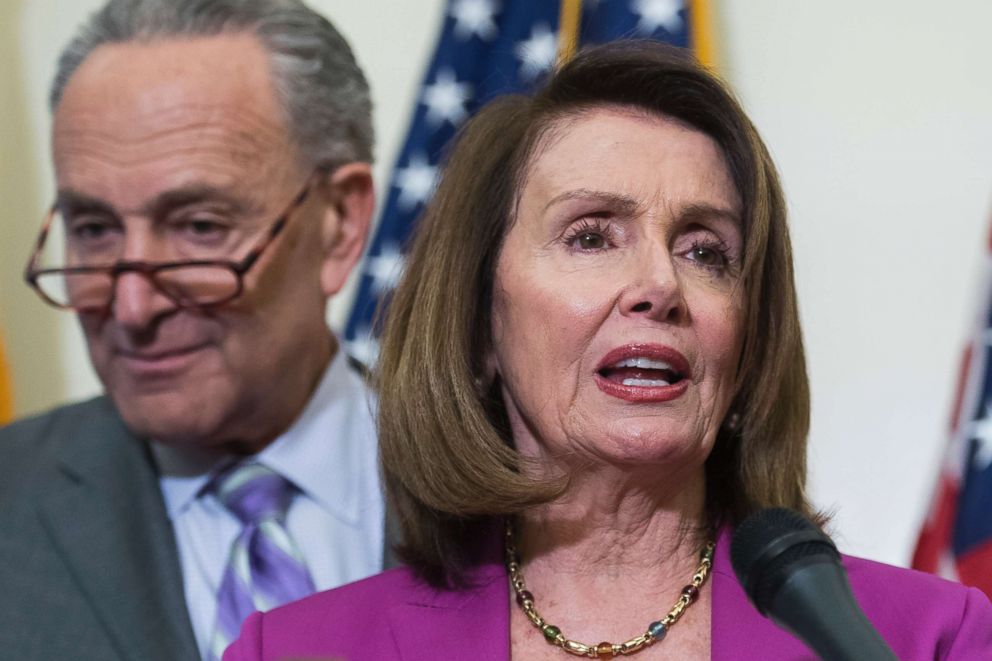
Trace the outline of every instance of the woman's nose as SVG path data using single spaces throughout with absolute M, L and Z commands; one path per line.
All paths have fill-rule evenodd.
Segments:
M 651 250 L 646 250 L 639 254 L 631 266 L 630 279 L 620 298 L 620 311 L 626 316 L 637 316 L 670 323 L 678 323 L 686 316 L 687 312 L 681 281 L 675 266 L 674 258 L 665 247 L 653 246 Z

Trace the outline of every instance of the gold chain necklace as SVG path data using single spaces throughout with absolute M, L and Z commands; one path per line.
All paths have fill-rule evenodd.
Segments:
M 707 542 L 700 554 L 700 563 L 689 584 L 684 587 L 676 603 L 662 619 L 650 623 L 645 633 L 621 643 L 602 642 L 596 645 L 588 645 L 565 637 L 560 628 L 545 621 L 536 610 L 533 596 L 526 588 L 516 547 L 512 523 L 507 520 L 505 549 L 507 570 L 518 604 L 531 623 L 542 633 L 549 644 L 556 645 L 572 655 L 596 658 L 632 654 L 663 639 L 669 628 L 679 620 L 685 611 L 698 597 L 700 588 L 706 581 L 711 568 L 715 545 L 712 540 Z

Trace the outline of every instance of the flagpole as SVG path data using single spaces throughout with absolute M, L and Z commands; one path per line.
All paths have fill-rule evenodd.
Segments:
M 4 353 L 4 348 L 2 343 L 0 343 L 0 426 L 1 426 L 12 420 L 14 411 L 12 387 L 11 387 L 9 370 Z
M 578 46 L 580 24 L 581 20 L 582 0 L 561 0 L 560 9 L 558 53 L 557 61 L 559 66 L 564 65 L 574 56 Z
M 711 0 L 690 0 L 688 4 L 691 46 L 698 60 L 703 66 L 712 71 L 717 69 L 719 61 L 719 55 L 717 50 L 713 7 Z

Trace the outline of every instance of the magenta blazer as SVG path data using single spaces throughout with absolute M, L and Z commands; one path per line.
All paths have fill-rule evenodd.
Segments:
M 411 571 L 401 567 L 352 584 L 324 592 L 246 620 L 239 639 L 224 653 L 224 661 L 295 659 L 338 659 L 350 661 L 435 661 L 439 659 L 478 661 L 507 661 L 509 657 L 509 615 L 511 604 L 507 575 L 498 549 L 473 573 L 476 588 L 465 591 L 437 590 L 417 579 Z M 969 661 L 992 660 L 992 604 L 983 592 L 922 573 L 846 556 L 844 561 L 857 601 L 901 661 L 933 661 L 937 659 Z M 807 647 L 763 617 L 751 606 L 733 574 L 729 557 L 730 534 L 724 530 L 718 541 L 712 574 L 711 659 L 723 660 L 799 661 L 817 659 Z M 571 657 L 562 652 L 563 661 Z

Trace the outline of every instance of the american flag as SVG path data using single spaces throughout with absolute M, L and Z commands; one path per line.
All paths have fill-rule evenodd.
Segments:
M 423 81 L 407 137 L 395 165 L 380 222 L 363 265 L 358 291 L 345 332 L 346 351 L 366 364 L 374 363 L 377 353 L 372 317 L 380 298 L 394 288 L 402 271 L 404 247 L 419 215 L 434 189 L 440 155 L 461 124 L 481 106 L 500 94 L 531 91 L 551 69 L 556 61 L 560 7 L 558 0 L 449 0 L 445 12 L 443 29 L 432 60 Z M 690 36 L 699 42 L 704 0 L 584 0 L 578 36 L 580 44 L 594 44 L 620 38 L 653 38 L 684 47 L 690 46 Z M 696 22 L 695 30 L 691 30 L 690 19 Z
M 992 234 L 989 235 L 983 281 L 985 285 L 974 335 L 963 354 L 953 412 L 948 446 L 929 513 L 918 540 L 912 563 L 914 568 L 937 573 L 979 588 L 992 598 Z

